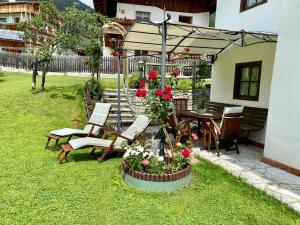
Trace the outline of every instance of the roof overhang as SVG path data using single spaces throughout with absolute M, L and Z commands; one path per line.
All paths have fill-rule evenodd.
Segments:
M 190 48 L 188 54 L 212 56 L 216 56 L 232 45 L 244 47 L 261 43 L 277 43 L 277 35 L 270 33 L 260 33 L 241 31 L 234 31 L 196 26 L 180 23 L 175 23 L 169 22 L 167 26 L 167 41 L 166 52 L 169 54 L 174 52 L 175 53 L 186 54 L 186 48 Z M 124 40 L 124 50 L 141 50 L 155 52 L 161 52 L 162 48 L 162 38 L 161 34 L 162 30 L 162 25 L 157 25 L 151 22 L 136 22 L 130 29 Z

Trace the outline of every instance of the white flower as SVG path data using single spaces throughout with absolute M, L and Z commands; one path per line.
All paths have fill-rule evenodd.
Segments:
M 144 148 L 142 146 L 138 146 L 137 145 L 136 150 L 140 152 L 144 152 Z
M 148 156 L 148 152 L 144 152 L 143 154 L 143 158 L 147 157 Z
M 164 162 L 164 157 L 163 156 L 159 156 L 158 155 L 157 160 L 162 162 L 163 160 Z

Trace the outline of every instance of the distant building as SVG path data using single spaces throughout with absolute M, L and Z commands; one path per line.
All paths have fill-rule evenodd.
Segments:
M 172 21 L 177 22 L 187 23 L 200 26 L 209 26 L 210 18 L 211 13 L 215 12 L 216 6 L 216 0 L 141 0 L 94 0 L 94 5 L 96 11 L 111 18 L 116 18 L 115 22 L 119 23 L 126 30 L 131 26 L 136 19 L 150 20 L 155 22 L 159 22 L 163 20 L 164 10 L 171 15 Z M 111 49 L 118 40 L 122 39 L 122 33 L 114 30 L 106 29 L 104 53 L 104 55 L 110 55 L 112 51 Z M 136 54 L 145 54 L 145 52 L 141 52 L 137 49 Z
M 26 45 L 19 36 L 22 32 L 16 32 L 17 29 L 17 25 L 21 22 L 25 21 L 37 15 L 39 12 L 40 3 L 32 1 L 23 1 L 17 2 L 14 0 L 0 0 L 0 25 L 3 29 L 1 30 L 0 39 L 0 51 L 12 51 L 23 52 Z

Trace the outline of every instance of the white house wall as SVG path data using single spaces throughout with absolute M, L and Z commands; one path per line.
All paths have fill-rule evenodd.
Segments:
M 219 56 L 212 68 L 212 77 L 211 94 L 210 101 L 239 105 L 262 108 L 269 108 L 270 89 L 271 87 L 273 69 L 276 47 L 276 45 L 272 43 L 267 43 L 250 46 L 243 48 L 234 46 L 228 49 L 221 54 Z M 251 62 L 254 61 L 262 61 L 262 67 L 259 98 L 259 101 L 251 101 L 239 100 L 233 99 L 233 95 L 235 75 L 235 68 L 237 63 Z M 265 139 L 265 130 L 260 132 L 254 133 L 251 134 L 250 139 L 254 140 L 260 143 L 264 143 Z
M 136 19 L 136 11 L 150 12 L 151 14 L 150 19 L 151 21 L 160 22 L 163 20 L 164 11 L 158 7 L 139 5 L 122 3 L 118 3 L 117 6 L 117 17 L 119 18 Z M 193 25 L 206 26 L 210 25 L 209 24 L 209 14 L 208 12 L 202 13 L 187 13 L 181 12 L 167 11 L 171 16 L 171 20 L 174 22 L 178 22 L 179 19 L 179 15 L 184 16 L 188 16 L 193 17 Z
M 279 29 L 279 22 L 280 18 L 279 15 L 280 11 L 280 7 L 282 0 L 268 0 L 267 3 L 258 6 L 248 10 L 241 12 L 240 11 L 241 0 L 217 0 L 216 21 L 216 28 L 220 28 L 232 30 L 240 30 L 244 29 L 248 31 L 267 32 L 278 33 Z
M 300 16 L 299 12 L 300 8 L 300 0 L 284 0 L 282 5 L 281 22 L 274 69 L 270 102 L 270 107 L 264 155 L 268 158 L 285 164 L 300 170 L 300 124 L 299 120 L 300 110 L 300 75 L 299 70 L 300 48 L 299 35 L 300 37 Z

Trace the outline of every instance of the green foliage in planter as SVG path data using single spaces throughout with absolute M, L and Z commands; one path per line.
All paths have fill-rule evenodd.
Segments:
M 136 71 L 129 75 L 128 83 L 128 87 L 134 89 L 140 88 L 139 87 L 139 81 L 142 80 L 142 76 L 140 72 Z
M 86 92 L 90 92 L 92 94 L 94 102 L 95 101 L 100 101 L 102 99 L 104 90 L 100 82 L 93 78 L 89 80 L 85 83 L 84 90 Z

